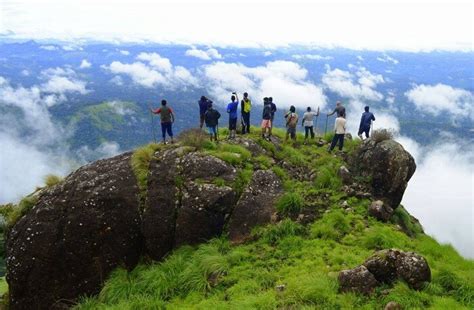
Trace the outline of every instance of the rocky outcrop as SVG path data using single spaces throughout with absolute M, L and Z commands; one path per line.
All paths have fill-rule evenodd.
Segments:
M 413 252 L 405 252 L 394 249 L 387 249 L 375 253 L 365 261 L 362 265 L 350 270 L 345 270 L 341 271 L 338 278 L 341 291 L 347 292 L 348 291 L 357 292 L 365 294 L 369 291 L 369 286 L 364 284 L 363 278 L 372 286 L 373 281 L 369 280 L 370 278 L 367 272 L 371 274 L 377 283 L 383 283 L 390 284 L 399 279 L 405 281 L 411 288 L 419 290 L 423 288 L 426 283 L 431 281 L 431 271 L 425 258 Z
M 282 192 L 282 185 L 280 179 L 271 171 L 267 171 L 259 170 L 254 173 L 251 182 L 247 188 L 243 193 L 234 210 L 229 225 L 229 236 L 232 241 L 236 243 L 242 242 L 248 237 L 250 232 L 253 227 L 271 222 L 272 215 L 276 212 L 274 205 L 276 200 Z
M 62 183 L 42 193 L 32 211 L 18 221 L 8 234 L 6 259 L 7 269 L 7 280 L 9 284 L 10 305 L 12 309 L 47 309 L 54 305 L 60 308 L 60 300 L 73 300 L 82 294 L 96 294 L 110 272 L 119 265 L 131 268 L 135 266 L 140 256 L 142 245 L 138 199 L 138 190 L 135 178 L 130 168 L 130 152 L 117 157 L 99 161 L 81 168 L 69 176 Z
M 386 222 L 390 219 L 392 215 L 394 210 L 390 207 L 385 204 L 382 200 L 376 200 L 371 203 L 368 208 L 368 214 L 376 218 L 381 221 Z
M 113 158 L 99 161 L 83 167 L 70 175 L 60 184 L 42 192 L 35 207 L 14 225 L 8 236 L 7 245 L 7 264 L 11 309 L 47 309 L 68 306 L 64 301 L 73 302 L 78 296 L 97 294 L 111 271 L 120 265 L 133 269 L 141 256 L 145 255 L 157 260 L 161 259 L 174 248 L 186 244 L 197 244 L 222 234 L 226 224 L 230 224 L 230 232 L 233 237 L 244 240 L 254 226 L 269 223 L 274 212 L 273 202 L 281 192 L 281 182 L 272 171 L 256 170 L 240 198 L 232 186 L 237 174 L 237 168 L 213 156 L 176 146 L 156 153 L 150 163 L 149 169 L 146 202 L 142 211 L 139 202 L 139 190 L 130 165 L 131 152 Z M 217 177 L 221 181 L 214 183 Z
M 395 209 L 399 206 L 408 182 L 416 170 L 416 165 L 412 156 L 397 142 L 393 140 L 385 140 L 378 143 L 369 138 L 363 142 L 351 160 L 351 166 L 350 170 L 361 179 L 365 179 L 375 198 L 383 201 L 390 208 Z

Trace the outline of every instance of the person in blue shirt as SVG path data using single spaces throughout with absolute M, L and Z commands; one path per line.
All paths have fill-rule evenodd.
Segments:
M 237 111 L 238 109 L 238 105 L 239 101 L 236 92 L 233 92 L 231 98 L 232 102 L 227 105 L 227 113 L 229 113 L 229 139 L 234 139 L 236 134 L 237 121 L 238 115 Z
M 372 121 L 375 121 L 375 117 L 374 117 L 373 113 L 369 112 L 369 106 L 365 106 L 364 110 L 366 111 L 362 114 L 362 115 L 359 128 L 358 135 L 360 139 L 363 139 L 362 134 L 363 133 L 365 133 L 366 138 L 369 138 L 369 134 L 371 126 Z

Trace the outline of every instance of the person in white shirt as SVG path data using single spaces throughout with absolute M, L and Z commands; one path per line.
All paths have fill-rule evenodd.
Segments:
M 304 142 L 305 144 L 307 140 L 310 133 L 312 139 L 314 139 L 315 133 L 314 135 L 313 125 L 314 127 L 313 121 L 315 116 L 319 116 L 319 106 L 316 113 L 311 110 L 311 107 L 307 107 L 307 111 L 304 113 L 302 121 L 302 126 L 304 126 L 305 130 L 305 138 Z
M 335 121 L 335 134 L 333 138 L 330 146 L 328 150 L 330 153 L 334 148 L 335 147 L 337 143 L 338 144 L 340 152 L 343 148 L 344 140 L 344 138 L 346 130 L 346 119 L 344 118 L 342 113 L 339 113 L 338 116 Z

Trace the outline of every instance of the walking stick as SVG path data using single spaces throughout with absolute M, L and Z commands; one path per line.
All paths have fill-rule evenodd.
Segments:
M 155 128 L 154 123 L 154 118 L 151 105 L 148 105 L 151 117 L 151 129 L 153 137 L 154 143 L 157 143 Z
M 327 115 L 325 127 L 325 134 L 323 135 L 326 135 L 327 131 L 328 121 L 329 115 Z
M 318 137 L 318 123 L 319 113 L 316 117 L 316 121 L 315 126 L 316 134 Z

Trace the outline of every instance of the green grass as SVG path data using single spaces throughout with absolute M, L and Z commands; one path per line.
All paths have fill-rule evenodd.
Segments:
M 301 211 L 303 207 L 304 201 L 300 194 L 299 194 L 295 192 L 287 192 L 277 201 L 276 206 L 275 206 L 278 212 L 284 215 L 293 215 L 297 214 Z
M 151 143 L 135 150 L 131 158 L 131 166 L 137 180 L 137 182 L 140 192 L 140 200 L 143 209 L 147 190 L 147 186 L 149 167 L 151 161 L 154 153 L 161 147 L 159 144 Z
M 52 174 L 48 174 L 44 179 L 45 185 L 47 187 L 51 187 L 55 185 L 60 183 L 62 180 L 62 178 L 58 176 Z
M 412 238 L 397 230 L 395 224 L 385 224 L 373 221 L 356 212 L 347 215 L 335 207 L 309 227 L 305 227 L 288 219 L 276 224 L 254 229 L 254 241 L 238 246 L 232 246 L 224 239 L 217 239 L 194 248 L 184 247 L 174 252 L 161 263 L 141 264 L 131 272 L 120 269 L 112 274 L 99 296 L 95 298 L 83 299 L 77 308 L 82 309 L 133 309 L 139 305 L 144 309 L 314 309 L 378 309 L 390 301 L 396 301 L 406 309 L 447 309 L 470 309 L 474 306 L 472 285 L 474 277 L 474 262 L 462 258 L 452 247 L 440 245 L 430 237 L 422 235 Z M 433 278 L 432 283 L 420 291 L 411 290 L 404 282 L 397 282 L 390 286 L 384 285 L 369 297 L 351 293 L 342 295 L 338 290 L 337 275 L 340 270 L 354 267 L 360 264 L 382 244 L 389 247 L 393 246 L 406 251 L 415 251 L 426 257 L 432 270 Z M 363 201 L 351 201 L 357 209 L 363 209 Z M 280 285 L 284 287 L 280 292 L 275 288 Z
M 36 195 L 30 195 L 22 199 L 17 205 L 11 204 L 0 205 L 0 214 L 5 219 L 6 229 L 12 228 L 14 224 L 31 210 L 37 202 L 38 198 Z

